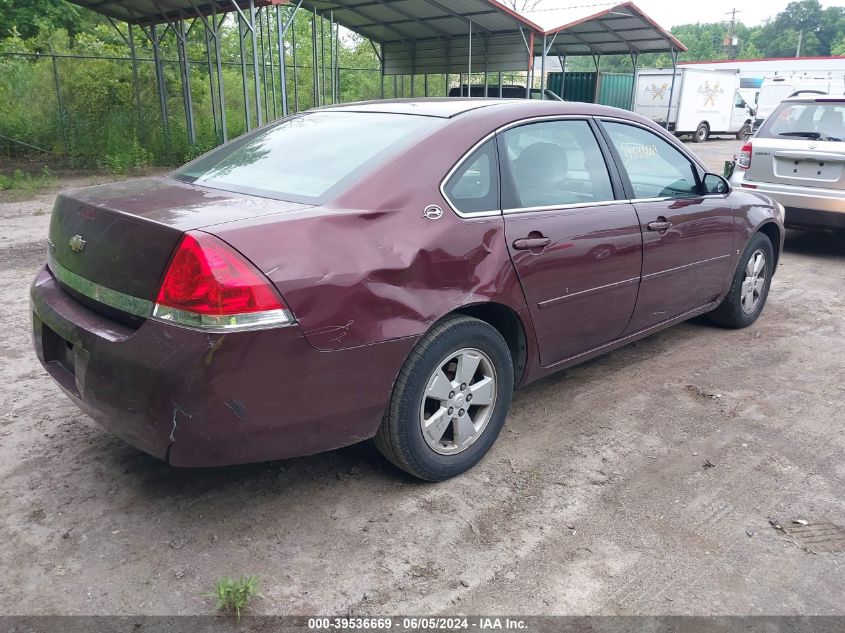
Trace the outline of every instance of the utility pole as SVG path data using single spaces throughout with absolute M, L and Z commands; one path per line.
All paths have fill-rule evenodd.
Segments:
M 725 39 L 724 44 L 726 48 L 726 52 L 728 59 L 736 59 L 738 55 L 738 39 L 736 33 L 736 14 L 742 12 L 735 8 L 726 13 L 732 16 L 731 17 L 728 37 Z
M 795 58 L 796 57 L 797 58 L 801 56 L 801 51 L 803 40 L 803 29 L 802 29 L 800 30 L 799 31 L 798 41 Z

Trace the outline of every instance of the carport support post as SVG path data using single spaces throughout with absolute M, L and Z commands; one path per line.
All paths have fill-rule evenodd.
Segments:
M 291 56 L 293 68 L 293 79 L 294 101 L 294 112 L 299 113 L 299 101 L 298 78 L 297 56 L 296 33 L 295 23 L 296 11 L 294 11 L 290 18 L 289 24 L 292 26 L 291 31 Z
M 561 68 L 561 79 L 560 92 L 559 96 L 564 99 L 565 88 L 566 70 L 566 55 L 558 56 L 558 60 L 560 64 Z
M 132 63 L 133 89 L 134 97 L 136 104 L 137 114 L 138 134 L 140 140 L 144 138 L 142 107 L 140 93 L 138 70 L 138 63 L 134 41 L 133 27 L 128 23 L 128 41 Z
M 285 53 L 284 32 L 281 25 L 280 8 L 278 4 L 275 7 L 277 34 L 278 55 L 279 59 L 280 89 L 282 104 L 282 116 L 288 116 L 288 104 L 286 80 Z
M 194 122 L 192 99 L 190 84 L 190 71 L 187 57 L 186 40 L 187 36 L 184 26 L 184 20 L 178 20 L 174 28 L 174 32 L 176 36 L 178 57 L 180 68 L 180 77 L 182 89 L 183 104 L 185 113 L 189 145 L 196 145 L 196 134 Z
M 220 118 L 222 137 L 224 143 L 228 141 L 228 137 L 226 116 L 224 92 L 222 66 L 220 52 L 219 27 L 222 23 L 222 19 L 218 25 L 216 8 L 212 8 L 212 24 L 215 49 L 215 53 L 217 72 L 218 105 L 220 110 Z
M 276 14 L 277 40 L 279 61 L 282 108 L 283 116 L 287 116 L 289 112 L 286 81 L 286 61 L 285 44 L 284 39 L 288 29 L 293 25 L 297 10 L 301 7 L 303 0 L 299 0 L 290 15 L 285 22 L 284 28 L 282 27 L 281 20 L 281 14 L 279 4 L 275 8 Z M 294 44 L 294 67 L 296 62 L 295 59 L 295 41 Z M 296 33 L 294 28 L 293 33 Z
M 159 97 L 161 118 L 164 135 L 165 151 L 169 156 L 170 150 L 169 116 L 167 105 L 166 90 L 163 73 L 160 52 L 157 25 L 153 24 L 149 28 L 149 38 L 152 46 L 154 66 Z
M 635 108 L 636 88 L 637 84 L 639 68 L 639 52 L 632 52 L 631 55 L 632 59 L 633 71 L 633 78 L 631 91 L 630 106 L 630 110 L 634 112 Z
M 468 61 L 467 84 L 467 97 L 472 97 L 471 91 L 472 81 L 472 22 L 470 19 L 468 22 Z
M 541 67 L 541 82 L 540 86 L 541 92 L 541 100 L 545 100 L 546 76 L 546 65 L 547 43 L 547 37 L 544 33 L 543 38 L 542 46 Z
M 316 26 L 317 13 L 316 4 L 313 9 L 312 18 L 312 58 L 313 80 L 313 96 L 312 105 L 316 106 L 320 105 L 320 89 L 317 47 L 317 24 Z
M 211 47 L 212 33 L 206 20 L 202 17 L 204 25 L 204 36 L 206 52 L 206 59 L 209 82 L 209 90 L 215 138 L 216 143 L 220 144 L 220 132 L 218 124 L 217 105 L 217 96 L 215 92 L 214 79 L 214 73 L 211 55 Z
M 325 21 L 324 14 L 320 13 L 320 71 L 321 93 L 321 104 L 326 104 L 326 70 L 325 63 L 326 65 L 325 42 Z
M 242 79 L 242 88 L 244 104 L 244 110 L 246 129 L 248 132 L 251 128 L 251 121 L 248 88 L 248 83 L 246 73 L 245 58 L 244 35 L 244 20 L 239 11 L 237 18 L 238 25 L 240 60 Z
M 380 67 L 380 89 L 381 99 L 385 99 L 385 79 L 384 46 L 382 43 L 379 48 L 380 52 L 378 56 Z
M 676 48 L 672 48 L 671 52 L 673 72 L 668 103 L 667 112 L 666 124 L 665 126 L 668 131 L 669 128 L 671 115 L 672 103 L 676 81 L 678 52 Z
M 278 119 L 277 106 L 277 99 L 274 73 L 275 75 L 272 40 L 272 16 L 270 15 L 271 7 L 268 6 L 264 11 L 267 35 L 267 49 L 269 58 L 270 70 L 269 74 L 273 107 L 273 119 Z M 266 73 L 265 75 L 265 86 L 266 84 Z M 275 8 L 278 9 L 277 5 Z M 266 95 L 266 87 L 265 92 Z M 268 116 L 269 119 L 269 111 Z
M 336 104 L 336 98 L 334 78 L 334 26 L 333 9 L 328 12 L 330 16 L 329 29 L 329 75 L 331 79 L 330 93 L 332 104 Z
M 249 14 L 251 23 L 249 26 L 251 33 L 253 65 L 254 91 L 256 105 L 257 119 L 258 126 L 263 125 L 263 114 L 260 102 L 260 92 L 258 62 L 257 40 L 255 28 L 256 22 L 255 5 L 254 0 L 250 0 L 249 5 Z

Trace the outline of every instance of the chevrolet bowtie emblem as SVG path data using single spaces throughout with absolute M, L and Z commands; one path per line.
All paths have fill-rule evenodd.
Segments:
M 81 252 L 85 246 L 86 242 L 80 235 L 74 235 L 69 241 L 69 245 L 72 250 L 77 253 Z

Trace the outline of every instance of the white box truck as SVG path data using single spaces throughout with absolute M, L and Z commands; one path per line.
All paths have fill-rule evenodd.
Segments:
M 703 142 L 712 134 L 731 134 L 743 140 L 751 134 L 754 116 L 752 107 L 748 105 L 740 94 L 740 75 L 735 71 L 702 70 L 681 67 L 675 73 L 674 91 L 672 87 L 673 69 L 642 70 L 638 73 L 635 106 L 636 112 L 651 119 L 678 135 L 692 134 L 694 142 Z

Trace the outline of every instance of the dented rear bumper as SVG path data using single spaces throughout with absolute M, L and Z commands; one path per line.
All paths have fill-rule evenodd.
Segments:
M 64 293 L 46 267 L 39 272 L 31 288 L 34 347 L 41 363 L 71 399 L 98 423 L 133 446 L 177 466 L 215 466 L 301 456 L 349 445 L 375 435 L 397 374 L 415 341 L 409 338 L 356 348 L 326 352 L 313 349 L 297 326 L 227 334 L 210 334 L 149 320 L 135 330 L 93 312 Z

